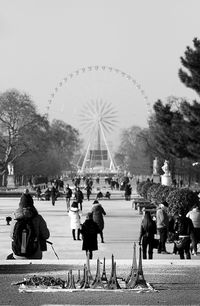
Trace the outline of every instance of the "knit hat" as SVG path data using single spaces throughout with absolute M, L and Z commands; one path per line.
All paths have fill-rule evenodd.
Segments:
M 33 205 L 33 200 L 32 196 L 28 193 L 24 193 L 26 194 L 22 194 L 21 199 L 20 197 L 19 207 L 22 208 L 32 207 Z
M 98 204 L 99 203 L 98 200 L 94 200 L 93 204 Z

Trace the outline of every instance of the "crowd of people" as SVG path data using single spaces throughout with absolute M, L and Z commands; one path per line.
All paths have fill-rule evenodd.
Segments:
M 173 242 L 173 254 L 179 253 L 180 259 L 190 259 L 191 255 L 197 256 L 197 245 L 200 241 L 200 208 L 196 203 L 188 213 L 181 207 L 173 217 L 168 214 L 168 203 L 164 200 L 157 208 L 155 217 L 152 217 L 151 211 L 145 210 L 143 216 L 139 232 L 139 243 L 142 248 L 143 259 L 153 259 L 153 251 L 156 247 L 157 253 L 164 254 L 169 254 L 166 248 L 167 241 Z M 106 213 L 103 207 L 99 202 L 100 197 L 94 200 L 90 210 L 87 213 L 85 221 L 81 222 L 82 215 L 84 195 L 78 184 L 73 191 L 67 183 L 64 190 L 66 201 L 66 210 L 70 219 L 70 225 L 73 240 L 82 240 L 82 250 L 89 252 L 89 257 L 93 258 L 93 251 L 98 250 L 98 242 L 97 237 L 99 233 L 101 243 L 104 243 L 104 237 L 103 233 L 104 225 L 104 217 Z M 25 219 L 34 233 L 37 246 L 32 254 L 28 253 L 24 254 L 17 250 L 17 246 L 13 247 L 13 253 L 8 256 L 8 259 L 17 259 L 21 258 L 42 259 L 42 252 L 46 250 L 46 242 L 50 236 L 50 232 L 44 219 L 38 212 L 34 205 L 33 199 L 28 190 L 25 190 L 21 197 L 18 209 L 14 212 L 11 229 L 11 237 L 13 241 L 16 234 L 16 225 Z M 53 181 L 50 191 L 50 197 L 54 206 L 59 192 Z M 85 189 L 88 201 L 90 197 L 92 187 L 90 179 Z M 37 199 L 41 194 L 40 190 L 37 190 Z M 126 192 L 126 186 L 130 186 L 128 181 L 124 186 Z M 22 224 L 21 231 L 26 227 Z
M 183 207 L 180 207 L 177 212 L 173 217 L 168 215 L 167 211 L 168 205 L 167 201 L 163 201 L 159 206 L 156 212 L 156 216 L 155 220 L 151 215 L 150 211 L 145 211 L 142 219 L 139 238 L 139 244 L 142 244 L 143 259 L 147 259 L 147 248 L 148 250 L 148 258 L 151 259 L 153 258 L 153 249 L 156 248 L 158 253 L 165 254 L 170 254 L 166 249 L 166 243 L 169 239 L 173 244 L 173 254 L 179 253 L 180 259 L 191 259 L 191 254 L 195 256 L 197 255 L 197 245 L 200 241 L 200 208 L 196 203 L 193 207 L 187 214 Z M 156 240 L 155 236 L 157 233 L 159 238 L 158 243 L 156 246 Z

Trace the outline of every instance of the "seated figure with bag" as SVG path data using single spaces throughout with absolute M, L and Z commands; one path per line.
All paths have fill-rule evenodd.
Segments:
M 155 239 L 154 236 L 156 233 L 156 224 L 153 220 L 149 211 L 145 211 L 144 217 L 143 217 L 140 230 L 139 243 L 140 244 L 142 244 L 142 247 L 143 259 L 147 259 L 147 246 L 148 248 L 148 257 L 149 259 L 153 259 L 153 248 L 157 248 L 158 246 L 158 240 Z
M 187 259 L 191 259 L 190 249 L 190 245 L 192 238 L 193 240 L 194 228 L 191 219 L 188 218 L 187 219 L 185 210 L 182 208 L 180 208 L 178 212 L 178 217 L 177 217 L 174 225 L 174 229 L 176 237 L 174 241 L 176 247 L 180 256 L 180 259 L 185 259 L 184 254 L 185 252 L 186 258 Z
M 41 215 L 39 214 L 34 205 L 33 200 L 30 194 L 27 192 L 22 195 L 19 203 L 19 207 L 14 213 L 14 214 L 11 226 L 11 231 L 10 235 L 12 240 L 12 248 L 13 254 L 8 255 L 7 259 L 42 259 L 42 253 L 47 250 L 46 241 L 50 235 L 49 230 L 45 221 Z

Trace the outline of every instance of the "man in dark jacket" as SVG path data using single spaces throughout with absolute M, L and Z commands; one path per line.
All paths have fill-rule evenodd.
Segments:
M 80 188 L 78 187 L 77 186 L 75 193 L 75 197 L 78 204 L 80 204 L 80 209 L 82 212 L 82 204 L 84 197 L 82 192 Z

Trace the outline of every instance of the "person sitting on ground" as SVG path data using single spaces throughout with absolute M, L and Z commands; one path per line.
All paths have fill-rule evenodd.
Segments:
M 9 255 L 6 259 L 42 259 L 42 252 L 46 251 L 47 249 L 46 240 L 49 238 L 50 234 L 49 230 L 45 221 L 42 216 L 38 213 L 37 209 L 35 208 L 32 196 L 28 193 L 23 193 L 20 199 L 19 206 L 19 208 L 15 211 L 12 219 L 10 237 L 11 235 L 12 242 L 13 254 Z M 16 229 L 15 225 L 16 225 L 18 221 L 22 221 L 26 221 L 30 224 L 32 224 L 32 231 L 34 232 L 35 238 L 35 244 L 36 248 L 35 248 L 33 253 L 26 256 L 21 255 L 17 255 L 15 252 L 14 242 Z
M 99 228 L 99 232 L 101 239 L 101 243 L 104 243 L 103 231 L 104 227 L 104 220 L 103 216 L 107 214 L 106 213 L 102 206 L 98 201 L 99 200 L 95 200 L 93 203 L 92 209 L 91 211 L 93 214 L 93 219 L 97 224 Z
M 100 199 L 103 198 L 103 193 L 100 191 L 99 191 L 96 196 L 96 199 Z
M 140 244 L 142 244 L 143 259 L 147 259 L 147 246 L 148 248 L 148 257 L 149 259 L 153 259 L 153 248 L 154 236 L 156 233 L 156 225 L 155 221 L 153 221 L 150 211 L 145 211 L 144 217 L 143 217 L 140 230 L 139 243 Z
M 111 195 L 109 191 L 107 191 L 105 195 L 105 198 L 110 199 Z
M 98 244 L 97 235 L 99 232 L 99 228 L 96 222 L 93 221 L 93 214 L 90 212 L 89 212 L 86 217 L 86 219 L 84 223 L 82 225 L 81 231 L 83 243 L 82 246 L 82 250 L 85 250 L 86 252 L 86 257 L 88 252 L 89 252 L 89 259 L 92 259 L 93 257 L 93 251 L 98 250 Z

